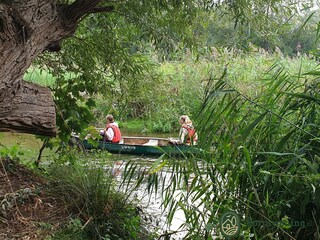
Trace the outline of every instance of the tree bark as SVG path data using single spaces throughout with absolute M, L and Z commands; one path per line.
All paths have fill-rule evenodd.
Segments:
M 11 130 L 15 131 L 48 136 L 56 136 L 56 119 L 54 102 L 49 89 L 29 83 L 23 81 L 23 75 L 37 56 L 46 50 L 52 51 L 56 51 L 60 49 L 60 44 L 62 40 L 73 35 L 79 22 L 86 14 L 94 12 L 97 5 L 103 0 L 78 0 L 69 5 L 58 5 L 56 0 L 0 0 L 0 106 L 0 131 L 7 131 Z
M 52 100 L 50 89 L 26 82 L 21 81 L 15 89 L 15 92 L 7 91 L 4 97 L 5 101 L 4 100 L 0 106 L 0 110 L 1 114 L 0 119 L 0 131 L 14 131 L 49 136 L 55 136 L 56 132 L 55 106 Z

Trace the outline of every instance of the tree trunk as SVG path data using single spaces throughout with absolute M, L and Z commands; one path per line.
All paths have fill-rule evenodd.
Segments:
M 86 14 L 94 12 L 97 5 L 102 0 L 78 0 L 69 5 L 58 5 L 56 0 L 19 0 L 11 1 L 1 0 L 0 3 L 0 105 L 0 131 L 7 131 L 11 130 L 15 131 L 48 136 L 56 136 L 56 120 L 54 103 L 49 89 L 23 81 L 23 75 L 29 67 L 34 59 L 45 50 L 54 51 L 60 50 L 60 44 L 62 40 L 74 34 L 77 25 L 80 19 Z
M 50 89 L 30 83 L 21 81 L 16 88 L 14 92 L 8 91 L 3 95 L 4 99 L 1 103 L 0 108 L 0 131 L 13 131 L 49 136 L 55 136 L 56 132 L 55 106 L 52 99 Z

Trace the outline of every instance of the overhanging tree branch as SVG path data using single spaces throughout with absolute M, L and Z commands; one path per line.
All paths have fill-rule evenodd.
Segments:
M 90 12 L 88 13 L 92 13 L 107 12 L 111 12 L 115 9 L 114 6 L 108 6 L 104 7 L 99 7 L 95 8 Z
M 103 0 L 77 0 L 68 5 L 58 5 L 56 0 L 36 0 L 0 1 L 0 110 L 0 131 L 14 131 L 49 136 L 56 136 L 56 119 L 54 103 L 49 89 L 38 85 L 25 82 L 22 80 L 24 74 L 31 64 L 34 59 L 45 50 L 55 51 L 59 51 L 62 40 L 73 35 L 81 19 L 88 14 L 98 12 L 112 11 L 114 7 L 98 6 Z
M 114 10 L 114 6 L 98 7 L 96 6 L 100 3 L 104 1 L 102 0 L 78 0 L 73 3 L 69 5 L 65 6 L 64 11 L 63 9 L 65 19 L 70 23 L 77 23 L 80 19 L 86 15 L 91 13 L 104 12 L 109 12 Z

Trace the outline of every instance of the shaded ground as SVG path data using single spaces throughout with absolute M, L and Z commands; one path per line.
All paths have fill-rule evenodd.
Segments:
M 24 240 L 43 239 L 56 229 L 69 218 L 63 203 L 49 194 L 47 190 L 46 182 L 30 170 L 9 159 L 0 159 L 0 240 L 7 240 L 20 239 Z

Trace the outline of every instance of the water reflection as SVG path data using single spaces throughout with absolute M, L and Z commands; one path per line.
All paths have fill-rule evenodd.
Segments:
M 184 230 L 178 229 L 181 224 L 184 223 L 184 215 L 182 211 L 177 211 L 173 218 L 171 226 L 166 226 L 167 211 L 164 211 L 162 207 L 162 198 L 160 193 L 150 196 L 146 190 L 146 186 L 141 186 L 141 188 L 134 192 L 133 196 L 140 200 L 141 208 L 149 229 L 156 230 L 160 234 L 167 232 L 173 232 L 177 231 L 176 233 L 170 236 L 170 239 L 183 239 L 184 234 Z M 0 133 L 0 141 L 3 146 L 10 147 L 17 145 L 23 150 L 25 150 L 24 159 L 29 160 L 28 154 L 30 151 L 30 161 L 33 161 L 37 157 L 42 144 L 41 140 L 35 138 L 35 136 L 27 134 L 5 133 Z M 123 175 L 123 172 L 128 162 L 134 162 L 140 167 L 140 171 L 144 171 L 147 173 L 154 162 L 159 159 L 155 157 L 136 156 L 120 154 L 113 154 L 112 157 L 114 161 L 110 170 L 106 165 L 106 171 L 111 170 L 111 174 L 120 182 Z M 49 164 L 54 158 L 54 152 L 48 149 L 45 149 L 43 157 L 43 164 Z M 162 179 L 169 179 L 170 175 L 172 174 L 168 169 L 162 168 Z M 124 132 L 124 135 L 137 136 L 142 136 L 142 133 L 134 133 Z M 156 137 L 177 137 L 173 134 L 160 134 Z M 154 134 L 145 133 L 144 136 L 152 135 L 154 138 Z M 178 190 L 176 194 L 179 194 Z
M 135 199 L 137 199 L 142 210 L 142 217 L 147 225 L 148 230 L 156 231 L 160 235 L 167 233 L 170 239 L 183 239 L 183 237 L 186 233 L 186 230 L 179 228 L 185 221 L 184 214 L 182 210 L 177 210 L 170 225 L 167 224 L 168 211 L 164 210 L 162 205 L 163 203 L 162 197 L 160 191 L 156 193 L 148 194 L 147 185 L 140 185 L 139 189 L 134 191 L 132 195 Z M 122 179 L 126 165 L 130 162 L 138 165 L 140 169 L 136 169 L 140 172 L 138 173 L 149 174 L 148 171 L 150 169 L 154 162 L 158 160 L 158 158 L 141 156 L 141 157 L 125 155 L 119 155 L 114 155 L 115 159 L 111 172 L 114 177 L 120 182 Z M 168 182 L 166 182 L 166 179 L 169 179 L 172 173 L 167 169 L 163 168 L 161 169 L 160 178 L 162 182 L 158 182 L 161 187 L 163 183 L 165 188 L 168 186 Z M 176 191 L 175 195 L 178 196 L 182 191 Z M 164 237 L 160 239 L 168 239 Z

